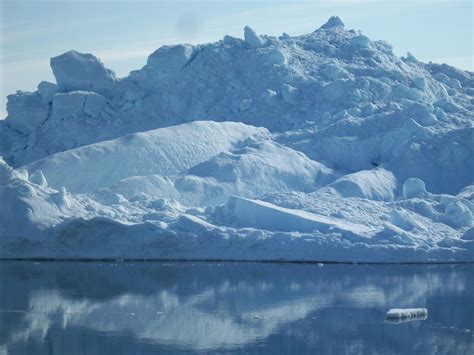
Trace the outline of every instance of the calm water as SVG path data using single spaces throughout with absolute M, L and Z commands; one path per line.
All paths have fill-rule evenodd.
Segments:
M 272 353 L 400 354 L 474 354 L 474 265 L 329 265 L 249 263 L 154 263 L 0 262 L 0 354 L 154 354 L 162 352 Z M 385 322 L 385 312 L 392 307 L 426 307 L 429 311 L 428 319 L 396 324 Z

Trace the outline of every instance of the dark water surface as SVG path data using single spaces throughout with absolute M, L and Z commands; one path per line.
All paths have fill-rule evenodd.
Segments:
M 146 262 L 109 263 L 105 262 L 2 262 L 0 266 L 0 354 L 154 354 L 164 352 L 242 353 L 339 354 L 474 354 L 474 265 L 350 265 L 336 264 L 320 266 L 313 264 Z M 427 307 L 429 312 L 428 319 L 395 324 L 387 322 L 384 317 L 388 308 Z

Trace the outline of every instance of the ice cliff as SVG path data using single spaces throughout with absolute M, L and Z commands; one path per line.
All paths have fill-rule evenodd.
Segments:
M 187 44 L 163 46 L 150 55 L 144 67 L 120 79 L 94 55 L 70 51 L 50 60 L 56 83 L 40 82 L 36 92 L 19 92 L 8 96 L 7 118 L 0 122 L 0 244 L 0 257 L 15 257 L 240 259 L 397 262 L 474 261 L 474 233 L 472 218 L 474 211 L 474 74 L 445 65 L 422 63 L 410 54 L 399 59 L 387 42 L 371 40 L 355 30 L 348 30 L 337 16 L 310 34 L 293 37 L 285 33 L 279 37 L 261 35 L 246 25 L 242 39 L 227 36 L 215 43 L 194 46 Z

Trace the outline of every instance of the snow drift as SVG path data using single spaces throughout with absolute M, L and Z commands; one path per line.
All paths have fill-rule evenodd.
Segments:
M 389 44 L 347 29 L 336 16 L 311 34 L 293 37 L 285 33 L 279 37 L 260 35 L 247 25 L 243 39 L 226 36 L 219 42 L 195 46 L 187 44 L 163 46 L 152 53 L 143 67 L 120 79 L 94 55 L 70 51 L 50 60 L 56 83 L 40 82 L 36 92 L 18 92 L 8 97 L 8 117 L 0 122 L 0 257 L 201 259 L 414 262 L 474 261 L 473 200 L 474 142 L 474 74 L 445 65 L 420 63 L 411 53 L 401 58 L 394 55 Z
M 114 140 L 102 142 L 54 154 L 24 166 L 30 172 L 41 170 L 50 185 L 57 188 L 64 186 L 72 193 L 94 191 L 102 187 L 106 187 L 124 178 L 155 174 L 167 176 L 180 173 L 211 158 L 219 153 L 233 149 L 247 141 L 266 139 L 269 135 L 267 130 L 238 123 L 228 122 L 219 124 L 212 122 L 194 122 L 192 123 L 128 135 Z

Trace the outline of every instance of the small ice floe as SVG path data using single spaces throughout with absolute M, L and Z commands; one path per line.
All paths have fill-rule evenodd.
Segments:
M 386 315 L 386 321 L 394 323 L 398 323 L 417 320 L 426 320 L 428 316 L 428 310 L 425 308 L 408 308 L 406 309 L 389 309 Z

